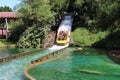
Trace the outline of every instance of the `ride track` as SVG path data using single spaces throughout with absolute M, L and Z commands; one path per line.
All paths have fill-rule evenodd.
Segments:
M 73 20 L 72 15 L 65 15 L 61 23 L 57 32 L 56 44 L 57 43 L 59 45 L 65 45 L 65 44 L 69 43 L 70 39 L 70 36 L 72 25 Z

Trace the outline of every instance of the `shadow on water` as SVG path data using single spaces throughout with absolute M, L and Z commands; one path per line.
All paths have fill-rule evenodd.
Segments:
M 83 49 L 81 50 L 75 50 L 73 53 L 77 55 L 103 55 L 108 53 L 108 51 L 103 49 L 97 48 L 87 47 L 83 47 Z

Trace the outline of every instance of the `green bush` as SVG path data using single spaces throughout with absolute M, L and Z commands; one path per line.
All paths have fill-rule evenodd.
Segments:
M 103 32 L 99 31 L 100 32 L 94 32 L 90 31 L 85 28 L 78 28 L 73 32 L 72 33 L 72 37 L 76 45 L 83 46 L 91 46 L 95 43 L 103 39 L 107 36 L 108 33 L 107 32 Z
M 42 43 L 43 45 L 43 41 L 45 37 L 45 36 L 47 33 L 46 32 L 46 28 L 41 27 L 37 27 L 33 26 L 34 27 L 29 27 L 20 37 L 19 41 L 17 43 L 17 47 L 24 48 L 40 48 L 41 46 Z M 48 32 L 48 31 L 47 30 L 47 32 Z

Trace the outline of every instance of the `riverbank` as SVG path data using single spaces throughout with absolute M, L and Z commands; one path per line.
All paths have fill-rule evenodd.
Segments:
M 109 51 L 108 57 L 113 61 L 116 63 L 120 64 L 120 49 L 115 49 L 117 50 L 113 50 Z

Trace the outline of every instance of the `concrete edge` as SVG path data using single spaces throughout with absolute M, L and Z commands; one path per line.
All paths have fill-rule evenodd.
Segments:
M 26 56 L 32 54 L 36 53 L 37 52 L 43 51 L 45 49 L 39 49 L 41 50 L 37 50 L 28 52 L 24 52 L 10 56 L 6 57 L 0 59 L 0 63 L 1 63 L 13 60 L 14 59 Z
M 39 58 L 39 60 L 33 60 L 36 61 L 35 63 L 32 63 L 27 66 L 27 67 L 25 67 L 25 69 L 24 69 L 24 74 L 26 78 L 30 80 L 37 80 L 31 76 L 30 75 L 28 72 L 30 69 L 38 65 L 58 59 L 62 57 L 66 54 L 73 52 L 74 50 L 71 50 L 71 51 L 65 53 L 65 54 L 62 54 L 54 58 L 51 58 L 51 59 L 46 58 L 45 60 L 40 60 L 40 59 L 42 59 L 42 57 L 41 58 Z M 68 47 L 65 48 L 57 51 L 55 51 L 56 53 L 67 48 Z M 51 53 L 50 54 L 53 54 L 54 52 Z M 47 57 L 47 54 L 46 57 Z M 75 49 L 76 50 L 76 49 Z M 45 57 L 45 56 L 44 57 Z

